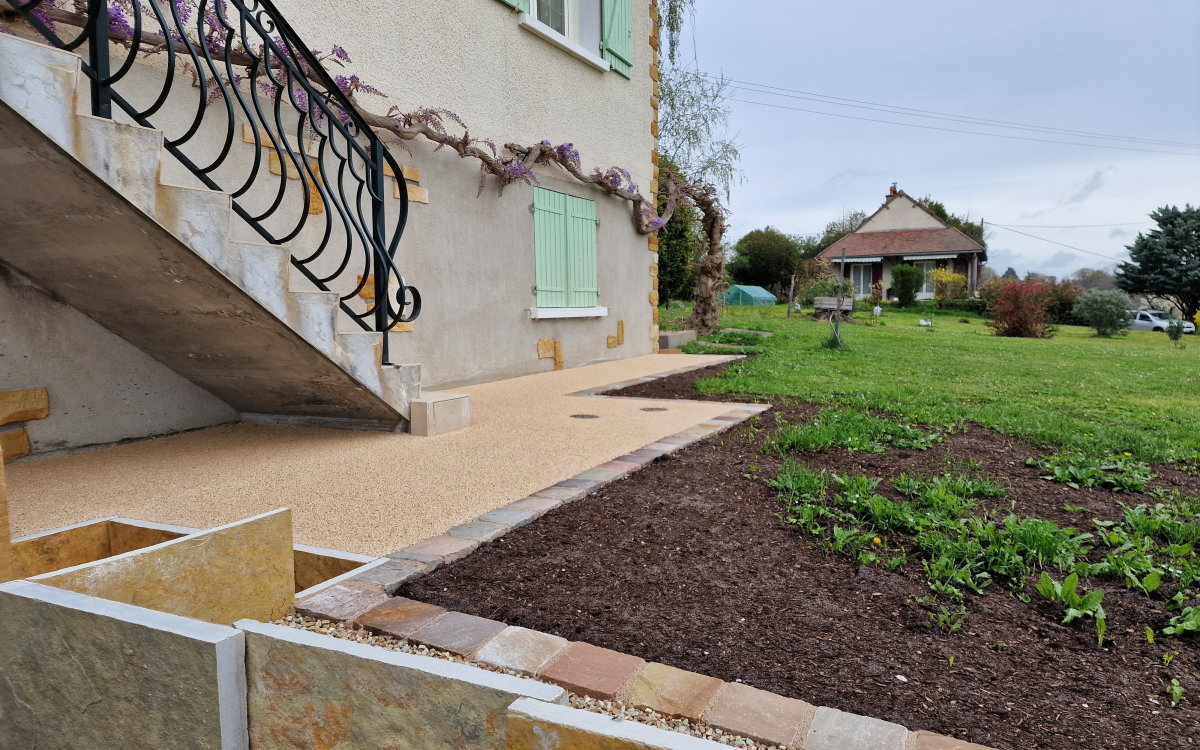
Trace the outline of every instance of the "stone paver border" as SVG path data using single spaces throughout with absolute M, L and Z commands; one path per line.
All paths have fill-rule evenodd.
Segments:
M 532 631 L 496 624 L 488 628 L 486 619 L 445 611 L 426 621 L 408 638 L 445 649 L 444 637 L 454 653 L 498 669 L 512 669 L 530 677 L 599 699 L 626 702 L 666 715 L 698 720 L 712 727 L 775 747 L 804 750 L 851 747 L 873 750 L 989 750 L 924 731 L 911 731 L 897 724 L 812 705 L 737 683 L 732 683 L 654 663 L 648 664 L 636 657 Z M 731 411 L 671 435 L 448 530 L 446 534 L 422 541 L 386 556 L 404 565 L 374 567 L 327 590 L 325 596 L 298 600 L 295 611 L 311 617 L 350 624 L 361 618 L 372 632 L 405 632 L 410 609 L 381 593 L 395 591 L 404 583 L 464 557 L 516 527 L 527 525 L 555 509 L 595 493 L 608 484 L 627 477 L 658 458 L 736 426 L 771 408 L 769 404 L 730 403 Z M 624 398 L 662 403 L 661 399 L 628 397 L 604 393 L 744 358 L 738 354 L 696 365 L 576 392 L 570 395 L 597 398 Z M 391 627 L 384 623 L 389 606 L 399 614 Z M 422 630 L 437 637 L 421 639 Z M 386 580 L 393 569 L 398 581 Z

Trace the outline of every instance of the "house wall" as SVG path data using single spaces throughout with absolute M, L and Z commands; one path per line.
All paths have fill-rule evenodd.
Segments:
M 69 306 L 57 300 L 15 270 L 0 263 L 0 387 L 0 391 L 46 388 L 49 394 L 49 416 L 24 423 L 34 454 L 108 443 L 237 421 L 240 413 Z
M 857 230 L 858 234 L 885 231 L 924 229 L 940 229 L 945 227 L 938 220 L 930 215 L 910 199 L 905 196 L 899 196 L 892 200 L 882 208 Z
M 562 339 L 566 367 L 653 352 L 652 268 L 658 259 L 632 225 L 631 204 L 580 184 L 555 169 L 537 169 L 540 186 L 596 201 L 600 220 L 597 253 L 601 305 L 612 308 L 607 318 L 529 321 L 526 309 L 534 305 L 534 254 L 531 186 L 513 184 L 499 197 L 491 179 L 478 197 L 478 163 L 420 141 L 410 143 L 411 156 L 398 146 L 391 149 L 399 163 L 421 169 L 420 187 L 429 190 L 429 203 L 410 205 L 410 220 L 397 256 L 406 281 L 421 290 L 424 307 L 412 333 L 392 334 L 393 362 L 421 363 L 423 388 L 445 388 L 548 370 L 554 362 L 536 358 L 536 341 L 544 336 Z M 472 135 L 502 143 L 572 142 L 580 152 L 585 172 L 616 166 L 628 169 L 643 195 L 650 197 L 654 175 L 650 67 L 654 61 L 648 39 L 653 30 L 647 3 L 634 0 L 632 13 L 633 71 L 630 80 L 613 71 L 602 72 L 517 25 L 517 11 L 499 0 L 428 0 L 419 3 L 354 0 L 340 12 L 355 24 L 332 23 L 324 5 L 285 0 L 278 5 L 300 35 L 317 50 L 344 45 L 354 62 L 347 69 L 388 94 L 388 99 L 363 100 L 372 109 L 385 112 L 392 103 L 405 112 L 424 106 L 450 109 L 470 126 Z M 617 320 L 624 321 L 624 344 L 610 350 L 606 337 L 617 334 Z M 369 45 L 353 35 L 355 28 L 373 30 Z

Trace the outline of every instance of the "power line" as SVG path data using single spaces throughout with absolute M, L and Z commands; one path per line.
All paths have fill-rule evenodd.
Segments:
M 751 104 L 793 111 L 823 115 L 827 116 L 915 128 L 1016 140 L 1117 150 L 1173 155 L 1200 156 L 1200 153 L 1176 152 L 1098 144 L 1044 139 L 956 129 L 910 123 L 906 123 L 827 112 L 754 101 L 730 98 L 728 101 Z
M 830 104 L 905 115 L 941 119 L 968 124 L 976 124 L 991 127 L 1001 127 L 1053 134 L 1103 139 L 1145 144 L 1194 148 L 1200 148 L 1199 144 L 1077 130 L 939 112 L 826 95 L 734 79 L 722 78 L 703 73 L 707 77 L 742 85 L 731 88 L 758 93 Z
M 1129 226 L 1141 226 L 1153 224 L 1153 221 L 1137 222 L 1114 224 L 1080 225 L 1006 225 L 1006 227 L 1035 228 L 1076 229 L 1074 228 L 1099 228 Z
M 1116 258 L 1062 243 L 1033 235 L 1019 231 L 1010 227 L 983 221 L 984 224 L 1008 230 L 1009 231 L 1046 242 L 1064 247 L 1081 252 L 1114 261 L 1123 262 L 1125 259 Z

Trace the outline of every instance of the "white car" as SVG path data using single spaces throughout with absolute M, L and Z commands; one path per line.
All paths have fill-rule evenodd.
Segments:
M 1158 310 L 1144 310 L 1140 311 L 1129 311 L 1132 318 L 1131 330 L 1144 331 L 1165 332 L 1168 326 L 1174 319 L 1169 313 Z M 1184 334 L 1195 334 L 1196 328 L 1194 323 L 1184 321 Z

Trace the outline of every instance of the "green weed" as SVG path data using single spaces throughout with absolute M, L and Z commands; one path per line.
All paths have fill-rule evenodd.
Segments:
M 1166 692 L 1171 702 L 1173 707 L 1182 701 L 1184 697 L 1184 689 L 1180 684 L 1178 679 L 1172 679 L 1170 685 L 1166 688 Z
M 782 425 L 769 445 L 779 451 L 822 452 L 834 447 L 840 447 L 855 451 L 882 453 L 888 446 L 924 450 L 943 439 L 937 432 L 927 434 L 913 428 L 882 419 L 854 409 L 824 408 L 811 423 L 800 425 Z
M 1052 456 L 1043 456 L 1039 459 L 1029 458 L 1026 465 L 1036 466 L 1050 473 L 1041 478 L 1052 481 L 1064 483 L 1073 488 L 1098 486 L 1119 492 L 1145 492 L 1147 483 L 1157 476 L 1151 472 L 1149 465 L 1126 456 L 1093 457 L 1080 452 L 1067 452 Z
M 1163 634 L 1181 636 L 1190 632 L 1200 632 L 1200 607 L 1186 607 L 1181 611 L 1180 615 L 1173 617 L 1170 621 L 1169 626 L 1163 629 Z
M 930 627 L 935 625 L 941 630 L 947 634 L 953 634 L 960 629 L 969 615 L 965 607 L 960 607 L 958 612 L 952 612 L 941 604 L 939 612 L 929 612 L 930 623 Z
M 1062 584 L 1056 582 L 1043 570 L 1041 580 L 1036 588 L 1046 599 L 1061 604 L 1065 609 L 1064 625 L 1085 617 L 1093 617 L 1096 624 L 1098 645 L 1102 645 L 1106 627 L 1106 616 L 1101 604 L 1105 591 L 1096 589 L 1081 598 L 1077 592 L 1078 575 L 1073 573 L 1066 578 Z

